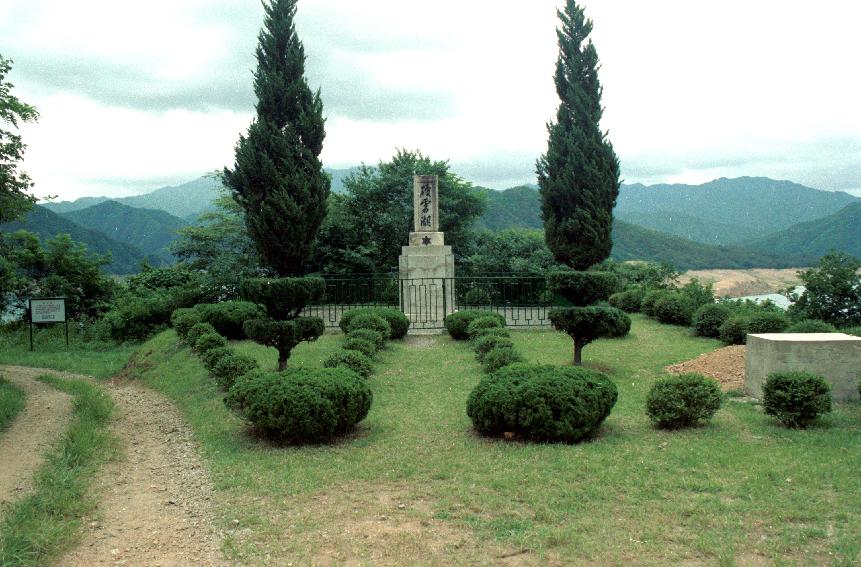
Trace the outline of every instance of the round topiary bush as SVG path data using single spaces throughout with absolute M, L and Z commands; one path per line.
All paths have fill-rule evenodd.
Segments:
M 806 372 L 782 372 L 769 375 L 763 387 L 763 396 L 762 403 L 766 414 L 774 416 L 783 424 L 789 427 L 803 428 L 811 424 L 821 415 L 831 411 L 831 388 L 829 383 L 821 376 Z
M 751 316 L 748 323 L 748 334 L 773 333 L 780 333 L 784 332 L 790 323 L 785 314 L 772 312 L 757 313 Z
M 206 333 L 199 336 L 194 344 L 193 349 L 196 353 L 201 354 L 207 352 L 212 349 L 225 347 L 229 344 L 226 339 L 215 331 Z
M 199 313 L 193 308 L 181 308 L 173 311 L 171 315 L 171 324 L 174 329 L 181 340 L 185 340 L 190 329 L 196 324 L 202 322 Z
M 474 335 L 469 340 L 474 343 L 475 341 L 479 340 L 484 337 L 489 336 L 501 337 L 506 338 L 510 338 L 511 334 L 507 328 L 501 327 L 491 327 L 489 328 L 481 329 Z
M 221 358 L 232 355 L 234 350 L 228 346 L 224 346 L 211 349 L 201 353 L 198 357 L 210 373 Z
M 355 330 L 364 329 L 369 329 L 377 332 L 386 337 L 390 337 L 392 333 L 391 327 L 387 321 L 381 317 L 370 314 L 361 314 L 352 318 L 346 328 L 346 333 L 348 334 Z
M 789 333 L 834 333 L 838 332 L 834 326 L 824 321 L 813 319 L 805 319 L 792 324 L 783 331 Z
M 371 406 L 372 395 L 368 382 L 351 370 L 344 368 L 290 368 L 283 372 L 269 373 L 254 371 L 245 374 L 236 380 L 225 399 L 225 404 L 254 426 L 255 430 L 263 436 L 282 442 L 294 443 L 323 442 L 350 430 L 366 416 Z
M 389 337 L 375 330 L 364 328 L 354 329 L 347 334 L 347 339 L 354 338 L 365 340 L 371 342 L 378 351 L 384 348 L 386 341 Z
M 695 307 L 689 298 L 680 293 L 669 293 L 657 299 L 652 308 L 655 318 L 662 323 L 666 324 L 682 326 L 690 326 L 694 315 Z
M 548 274 L 548 286 L 551 291 L 562 296 L 574 306 L 586 306 L 601 301 L 606 301 L 619 287 L 618 277 L 612 272 L 559 270 Z
M 645 290 L 638 288 L 612 294 L 607 301 L 610 305 L 628 313 L 635 313 L 640 311 L 642 307 L 642 303 L 645 296 Z
M 373 370 L 373 366 L 370 358 L 358 351 L 354 350 L 341 350 L 331 354 L 323 363 L 323 367 L 328 368 L 344 367 L 348 368 L 364 378 L 369 378 Z
M 262 318 L 266 316 L 261 308 L 254 303 L 242 301 L 226 301 L 215 304 L 199 304 L 194 308 L 199 314 L 202 321 L 211 324 L 219 334 L 231 340 L 240 340 L 245 338 L 243 327 L 245 321 Z
M 407 333 L 409 328 L 410 322 L 406 315 L 397 309 L 391 308 L 358 308 L 347 311 L 343 314 L 339 324 L 340 328 L 345 334 L 348 332 L 347 327 L 355 317 L 362 315 L 374 315 L 382 318 L 388 322 L 391 328 L 391 335 L 386 338 L 398 339 L 403 338 Z
M 514 347 L 513 342 L 508 338 L 492 335 L 483 335 L 472 342 L 475 353 L 479 363 L 483 362 L 485 355 L 495 348 L 504 348 L 513 349 Z
M 666 429 L 673 429 L 692 426 L 698 422 L 709 420 L 720 407 L 722 399 L 720 387 L 717 381 L 699 374 L 685 374 L 663 378 L 655 382 L 649 392 L 646 406 L 647 414 L 655 426 Z
M 375 345 L 370 341 L 358 338 L 349 338 L 344 341 L 342 348 L 345 350 L 357 351 L 369 358 L 372 358 L 377 352 Z
M 259 365 L 253 357 L 235 352 L 231 352 L 230 354 L 219 359 L 211 370 L 211 374 L 215 377 L 216 383 L 222 391 L 228 391 L 240 377 L 250 372 L 259 368 Z
M 469 339 L 468 328 L 471 323 L 475 320 L 482 317 L 495 317 L 499 322 L 498 327 L 505 327 L 505 319 L 502 315 L 492 312 L 476 310 L 463 310 L 450 314 L 444 318 L 444 322 L 445 328 L 453 339 L 458 340 L 465 340 Z
M 582 349 L 595 340 L 603 337 L 616 338 L 623 336 L 630 330 L 631 324 L 630 317 L 620 310 L 611 306 L 597 305 L 598 306 L 558 308 L 550 311 L 547 315 L 556 330 L 566 332 L 574 341 L 574 364 L 579 366 L 582 362 Z
M 731 311 L 727 306 L 713 303 L 704 305 L 697 309 L 693 317 L 693 327 L 697 335 L 712 338 L 718 338 L 720 335 L 720 327 L 731 315 Z
M 658 300 L 671 293 L 670 291 L 663 289 L 649 290 L 644 296 L 641 306 L 641 312 L 655 319 L 656 315 L 654 308 Z
M 467 412 L 476 430 L 483 434 L 497 436 L 509 432 L 535 441 L 576 442 L 591 436 L 610 413 L 618 397 L 616 385 L 603 373 L 585 368 L 544 366 L 524 364 L 513 364 L 483 378 L 468 398 Z
M 484 329 L 495 328 L 503 328 L 505 325 L 504 318 L 501 322 L 501 316 L 483 316 L 475 319 L 467 326 L 467 334 L 470 338 L 476 335 Z
M 721 341 L 728 345 L 742 345 L 746 343 L 746 337 L 748 332 L 749 318 L 744 316 L 731 316 L 720 326 L 719 333 L 719 337 Z
M 203 334 L 216 333 L 215 329 L 209 323 L 196 323 L 190 328 L 186 334 L 185 341 L 188 345 L 194 347 L 199 337 L 203 335 Z
M 481 362 L 484 372 L 491 373 L 515 363 L 523 362 L 522 356 L 511 347 L 507 347 L 502 344 L 486 352 Z

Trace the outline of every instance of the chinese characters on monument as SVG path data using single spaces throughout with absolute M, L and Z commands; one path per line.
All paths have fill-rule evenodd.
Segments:
M 415 232 L 438 232 L 439 228 L 438 217 L 438 176 L 414 176 L 414 200 L 415 208 L 414 210 Z

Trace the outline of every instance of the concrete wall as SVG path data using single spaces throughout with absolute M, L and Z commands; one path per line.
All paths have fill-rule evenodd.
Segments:
M 762 387 L 768 375 L 783 371 L 807 371 L 824 376 L 832 386 L 832 398 L 834 402 L 844 402 L 859 399 L 858 382 L 861 372 L 861 338 L 839 333 L 784 333 L 782 334 L 755 334 L 747 336 L 745 388 L 748 394 L 758 399 L 762 397 Z

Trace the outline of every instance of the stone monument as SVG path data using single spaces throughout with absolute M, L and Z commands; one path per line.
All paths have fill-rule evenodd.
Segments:
M 439 231 L 438 177 L 415 175 L 413 188 L 414 200 L 414 231 L 409 234 L 409 245 L 402 247 L 402 254 L 399 259 L 400 297 L 402 309 L 411 321 L 411 329 L 441 329 L 443 319 L 454 310 L 454 257 L 450 246 L 445 245 L 443 232 Z

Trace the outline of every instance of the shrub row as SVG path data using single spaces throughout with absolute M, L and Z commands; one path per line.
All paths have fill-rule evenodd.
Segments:
M 498 314 L 481 311 L 461 311 L 447 316 L 444 323 L 452 336 L 464 336 L 470 340 L 477 360 L 482 366 L 484 372 L 491 373 L 509 365 L 522 362 L 522 356 L 515 350 L 508 331 L 505 327 L 505 318 Z M 464 332 L 463 328 L 463 322 L 467 322 Z
M 488 318 L 494 319 L 497 323 L 496 327 L 504 327 L 506 322 L 504 317 L 500 314 L 487 311 L 477 310 L 463 310 L 447 315 L 444 320 L 444 326 L 451 337 L 455 340 L 466 340 L 470 339 L 469 326 L 478 319 L 485 319 L 480 325 L 484 328 L 492 328 L 495 326 L 485 320 Z
M 171 324 L 176 330 L 179 335 L 195 324 L 203 322 L 209 324 L 221 335 L 230 340 L 239 340 L 247 338 L 243 328 L 246 321 L 263 318 L 265 314 L 259 306 L 253 303 L 240 301 L 227 301 L 215 304 L 198 304 L 193 307 L 175 310 L 171 316 Z
M 405 337 L 408 331 L 410 322 L 408 318 L 400 310 L 393 308 L 378 308 L 361 308 L 349 310 L 343 314 L 339 323 L 340 328 L 345 334 L 349 332 L 349 326 L 355 317 L 361 317 L 370 315 L 378 317 L 386 321 L 390 327 L 390 335 L 386 338 L 399 339 Z
M 373 371 L 372 360 L 378 351 L 385 347 L 386 340 L 405 337 L 409 327 L 409 319 L 397 309 L 387 308 L 358 308 L 344 313 L 339 324 L 346 337 L 341 349 L 328 357 L 323 364 L 325 368 L 347 368 L 364 378 L 369 378 Z
M 239 378 L 249 372 L 258 368 L 256 360 L 249 356 L 238 353 L 228 345 L 227 339 L 217 332 L 211 324 L 203 322 L 194 323 L 190 327 L 186 324 L 193 320 L 195 316 L 189 316 L 190 309 L 182 309 L 175 311 L 171 318 L 180 339 L 196 353 L 222 391 L 228 391 Z

